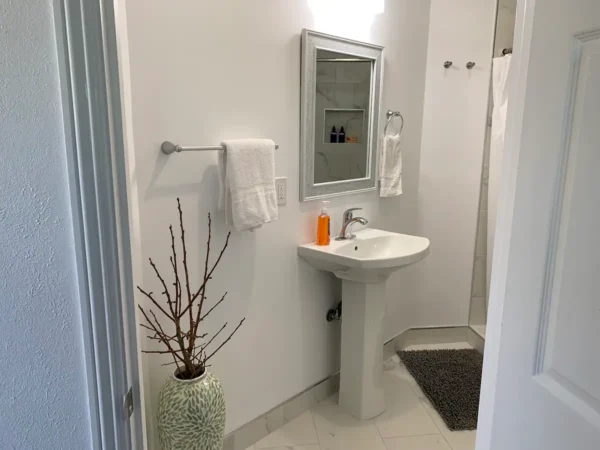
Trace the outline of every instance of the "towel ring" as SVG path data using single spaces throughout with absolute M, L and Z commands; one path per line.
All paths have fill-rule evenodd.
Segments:
M 394 117 L 400 117 L 401 121 L 400 131 L 398 132 L 397 136 L 400 136 L 403 130 L 404 124 L 404 119 L 402 115 L 399 111 L 394 111 L 388 110 L 386 114 L 387 118 L 387 122 L 384 129 L 384 137 L 385 135 L 386 137 L 389 124 L 390 124 Z

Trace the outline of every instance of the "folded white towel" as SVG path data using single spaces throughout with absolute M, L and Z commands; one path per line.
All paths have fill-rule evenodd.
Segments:
M 219 171 L 220 187 L 219 208 L 225 210 L 227 224 L 233 225 L 238 231 L 255 229 L 278 218 L 278 210 L 275 186 L 275 165 L 274 160 L 275 144 L 272 140 L 256 139 L 241 139 L 239 140 L 227 140 L 222 143 L 226 150 L 219 152 Z
M 392 197 L 402 194 L 402 154 L 400 145 L 401 135 L 395 135 L 393 136 L 384 136 L 380 164 L 380 197 Z

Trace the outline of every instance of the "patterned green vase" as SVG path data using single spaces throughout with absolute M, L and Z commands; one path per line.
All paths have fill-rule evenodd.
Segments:
M 175 374 L 167 380 L 160 393 L 158 416 L 158 426 L 159 436 L 163 450 L 222 450 L 226 415 L 224 393 L 220 381 L 206 370 L 203 375 L 193 380 L 181 380 L 175 377 Z

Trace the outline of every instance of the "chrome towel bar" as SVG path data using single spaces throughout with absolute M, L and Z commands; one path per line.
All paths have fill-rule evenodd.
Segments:
M 220 145 L 218 146 L 199 146 L 195 147 L 187 146 L 183 146 L 177 145 L 169 141 L 165 141 L 161 146 L 161 150 L 163 154 L 169 155 L 173 153 L 178 153 L 188 151 L 206 151 L 221 150 L 225 150 L 225 147 Z M 278 149 L 279 145 L 275 144 L 275 148 Z

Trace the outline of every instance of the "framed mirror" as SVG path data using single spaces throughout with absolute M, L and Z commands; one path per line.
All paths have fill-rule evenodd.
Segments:
M 305 201 L 374 190 L 377 188 L 377 156 L 381 90 L 382 86 L 383 47 L 328 35 L 303 29 L 302 42 L 302 76 L 301 103 L 300 200 Z

